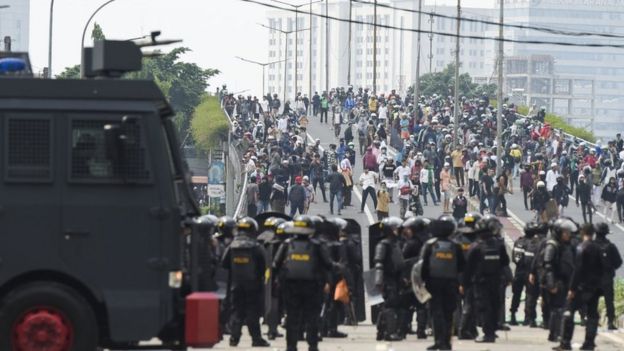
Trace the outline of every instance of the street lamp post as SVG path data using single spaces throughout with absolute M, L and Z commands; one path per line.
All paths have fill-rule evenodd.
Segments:
M 269 65 L 285 61 L 286 60 L 282 60 L 264 63 L 259 62 L 247 59 L 237 56 L 235 57 L 239 59 L 246 62 L 258 65 L 262 67 L 262 93 L 264 97 L 265 95 L 265 67 Z
M 312 17 L 311 9 L 312 11 L 311 5 L 315 3 L 321 2 L 322 0 L 311 1 L 307 3 L 296 5 L 288 3 L 283 1 L 277 0 L 271 0 L 271 1 L 285 5 L 290 6 L 295 9 L 295 49 L 294 53 L 295 65 L 295 79 L 294 77 L 295 86 L 294 84 L 295 93 L 297 93 L 298 87 L 298 34 L 299 30 L 298 25 L 298 18 L 299 8 L 310 5 L 309 15 L 310 21 L 309 27 L 312 27 L 311 21 Z M 312 45 L 312 31 L 310 31 L 310 81 L 311 79 L 311 63 L 312 51 L 311 53 Z M 311 81 L 310 83 L 310 91 L 311 89 Z
M 285 62 L 284 67 L 285 65 L 284 72 L 284 78 L 283 97 L 284 101 L 282 102 L 285 103 L 286 101 L 286 93 L 287 77 L 288 47 L 288 34 L 295 33 L 301 31 L 309 30 L 311 28 L 307 28 L 294 31 L 295 30 L 288 31 L 264 25 L 265 24 L 259 24 L 263 27 L 268 29 L 277 31 L 285 35 L 285 50 L 284 59 L 283 61 Z M 296 85 L 296 81 L 295 79 L 295 83 Z M 295 84 L 295 88 L 296 90 L 296 86 Z M 296 75 L 296 70 L 295 73 Z
M 92 20 L 98 12 L 108 5 L 117 0 L 108 0 L 97 8 L 92 14 L 89 18 L 83 30 L 81 40 L 81 76 L 85 75 L 84 74 L 84 43 L 86 32 Z
M 50 6 L 49 23 L 49 37 L 48 58 L 48 77 L 45 78 L 52 78 L 52 54 L 53 32 L 53 22 L 54 4 L 55 0 L 51 0 Z
M 459 80 L 460 58 L 460 35 L 461 13 L 461 0 L 457 0 L 457 11 L 456 36 L 455 59 L 455 71 L 454 104 L 454 132 L 453 145 L 454 147 L 458 146 L 460 142 L 459 135 L 459 118 L 463 105 L 459 100 Z

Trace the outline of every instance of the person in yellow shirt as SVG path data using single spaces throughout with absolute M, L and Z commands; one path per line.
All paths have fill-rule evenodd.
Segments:
M 521 151 L 519 145 L 515 144 L 512 144 L 510 152 L 510 156 L 511 156 L 514 162 L 513 172 L 513 176 L 514 178 L 518 177 L 520 168 L 522 161 L 523 152 Z
M 451 157 L 453 165 L 453 169 L 457 183 L 457 187 L 464 187 L 465 183 L 464 170 L 464 163 L 463 158 L 464 154 L 459 144 L 451 154 Z
M 369 100 L 368 104 L 368 108 L 370 113 L 376 113 L 377 111 L 378 103 L 377 105 L 377 100 L 375 96 L 372 96 Z

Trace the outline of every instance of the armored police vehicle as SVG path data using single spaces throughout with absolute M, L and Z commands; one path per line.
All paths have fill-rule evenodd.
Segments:
M 94 350 L 101 347 L 131 349 L 141 347 L 138 342 L 158 338 L 164 348 L 208 347 L 218 341 L 218 300 L 214 294 L 197 292 L 198 261 L 207 245 L 199 247 L 198 235 L 209 231 L 198 217 L 199 211 L 189 186 L 189 172 L 180 152 L 170 105 L 154 82 L 116 79 L 124 73 L 141 69 L 142 54 L 139 45 L 128 41 L 99 41 L 85 56 L 85 73 L 95 79 L 68 80 L 30 79 L 27 56 L 4 53 L 0 56 L 0 245 L 0 350 L 38 351 Z

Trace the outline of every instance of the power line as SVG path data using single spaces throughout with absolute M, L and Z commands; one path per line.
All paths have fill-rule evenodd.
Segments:
M 624 39 L 624 35 L 589 32 L 577 32 L 537 26 L 529 26 L 518 24 L 503 24 L 503 27 L 540 31 L 552 34 L 570 36 L 584 37 L 587 36 L 595 36 L 614 39 Z M 437 14 L 434 12 L 421 11 L 412 9 L 393 6 L 386 4 L 378 4 L 379 7 L 413 13 L 421 13 L 427 15 L 432 15 L 441 18 L 457 20 L 457 16 L 446 15 L 442 14 Z M 480 23 L 490 25 L 499 26 L 498 22 L 472 18 L 460 17 L 461 21 Z M 353 2 L 359 3 L 367 5 L 372 5 L 372 3 L 368 1 L 358 0 L 353 0 Z
M 617 48 L 619 49 L 624 48 L 624 44 L 610 44 L 588 43 L 575 43 L 556 41 L 524 40 L 505 38 L 491 37 L 468 35 L 459 35 L 459 38 L 482 40 L 501 41 L 503 42 L 525 44 L 544 45 L 551 45 L 575 47 L 590 47 L 594 48 L 599 47 Z M 431 33 L 442 36 L 457 38 L 457 34 L 442 32 L 436 32 L 426 31 L 410 28 L 406 28 L 389 25 L 377 24 L 377 27 L 393 30 L 406 31 L 416 33 Z M 345 19 L 333 16 L 315 13 L 310 11 L 313 16 L 341 22 L 364 25 L 373 26 L 373 23 L 362 21 Z M 256 4 L 262 6 L 278 10 L 290 12 L 295 12 L 295 10 L 274 5 L 255 0 L 239 0 L 239 1 Z

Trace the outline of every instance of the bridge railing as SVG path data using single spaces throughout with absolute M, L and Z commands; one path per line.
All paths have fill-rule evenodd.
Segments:
M 242 159 L 242 151 L 240 148 L 238 143 L 233 142 L 232 137 L 235 129 L 234 124 L 234 120 L 222 104 L 222 108 L 228 119 L 230 126 L 228 137 L 228 152 L 229 158 L 227 161 L 232 167 L 232 174 L 228 174 L 228 181 L 226 187 L 226 194 L 233 194 L 233 196 L 228 196 L 227 201 L 229 206 L 226 206 L 228 214 L 233 213 L 232 217 L 237 218 L 245 214 L 244 212 L 247 205 L 246 196 L 246 190 L 249 178 L 244 169 L 241 161 Z

